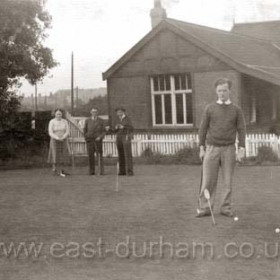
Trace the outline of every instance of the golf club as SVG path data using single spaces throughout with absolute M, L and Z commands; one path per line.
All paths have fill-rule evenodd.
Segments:
M 116 192 L 120 191 L 119 190 L 119 162 L 117 162 L 116 169 Z
M 211 205 L 210 200 L 210 194 L 208 190 L 209 189 L 204 189 L 204 195 L 206 199 L 207 199 L 211 214 L 213 223 L 214 225 L 216 224 L 215 221 Z

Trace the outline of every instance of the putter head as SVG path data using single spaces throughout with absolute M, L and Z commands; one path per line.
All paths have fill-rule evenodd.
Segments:
M 204 189 L 204 195 L 207 200 L 210 200 L 210 194 L 208 190 L 209 189 Z

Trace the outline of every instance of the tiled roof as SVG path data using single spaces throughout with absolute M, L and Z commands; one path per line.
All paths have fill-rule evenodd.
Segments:
M 196 45 L 216 57 L 223 61 L 238 71 L 272 83 L 280 85 L 280 49 L 276 45 L 269 41 L 264 40 L 236 33 L 185 22 L 172 19 L 166 19 L 150 32 L 141 40 L 109 69 L 102 75 L 105 80 L 122 65 L 127 61 L 152 38 L 161 30 L 166 28 L 182 36 L 187 40 L 191 41 Z
M 240 23 L 234 25 L 232 29 L 232 32 L 254 37 L 280 43 L 280 21 L 266 21 L 264 22 Z
M 167 19 L 167 22 L 178 28 L 188 35 L 193 37 L 204 45 L 209 47 L 209 51 L 213 53 L 213 51 L 219 53 L 222 58 L 226 59 L 226 62 L 241 72 L 243 72 L 258 78 L 264 79 L 277 84 L 280 84 L 280 45 L 279 47 L 275 44 L 269 41 L 256 38 L 240 34 L 207 27 L 175 20 L 171 19 Z M 236 66 L 232 65 L 233 62 Z

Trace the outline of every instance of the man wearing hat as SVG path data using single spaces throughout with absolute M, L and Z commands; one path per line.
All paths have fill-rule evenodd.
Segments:
M 116 141 L 119 159 L 119 175 L 124 175 L 133 176 L 133 169 L 132 148 L 131 141 L 133 137 L 133 127 L 129 118 L 125 112 L 125 109 L 120 107 L 115 110 L 117 115 L 115 126 L 115 130 L 117 137 Z
M 103 145 L 103 139 L 106 133 L 105 130 L 104 125 L 104 121 L 100 118 L 98 116 L 98 110 L 94 108 L 92 108 L 91 113 L 91 117 L 87 118 L 85 122 L 84 131 L 84 135 L 87 145 L 87 149 L 89 161 L 89 174 L 94 176 L 95 172 L 95 152 L 99 157 L 99 162 L 100 166 L 99 167 L 100 175 L 103 175 L 104 171 L 103 154 L 102 143 Z

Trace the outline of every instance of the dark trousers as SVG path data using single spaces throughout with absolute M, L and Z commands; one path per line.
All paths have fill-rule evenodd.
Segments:
M 101 175 L 102 174 L 104 173 L 103 150 L 103 146 L 102 148 L 103 141 L 96 141 L 92 139 L 91 140 L 87 140 L 87 148 L 89 163 L 89 172 L 90 174 L 94 174 L 95 172 L 95 152 L 98 158 L 99 156 L 100 162 L 100 167 L 99 165 L 100 170 L 99 170 Z
M 117 146 L 119 161 L 119 168 L 120 168 L 119 172 L 120 174 L 133 175 L 133 167 L 132 150 L 131 141 L 130 139 L 126 139 L 126 137 L 121 137 L 123 138 L 117 138 L 117 143 L 116 141 Z

